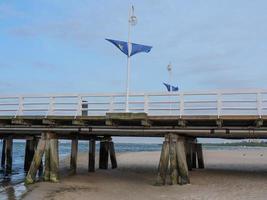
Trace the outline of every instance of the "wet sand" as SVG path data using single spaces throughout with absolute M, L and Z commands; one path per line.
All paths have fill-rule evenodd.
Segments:
M 204 153 L 206 168 L 202 170 L 197 169 L 190 172 L 191 184 L 183 186 L 176 185 L 154 186 L 157 172 L 157 167 L 160 155 L 160 152 L 152 152 L 124 153 L 117 155 L 119 168 L 114 170 L 98 170 L 94 173 L 87 173 L 87 166 L 88 160 L 86 154 L 79 154 L 78 159 L 78 173 L 74 176 L 67 175 L 69 163 L 68 158 L 60 163 L 62 173 L 60 183 L 56 183 L 40 182 L 30 187 L 31 191 L 27 193 L 24 199 L 35 199 L 72 200 L 76 199 L 117 200 L 130 200 L 139 199 L 156 200 L 161 199 L 202 200 L 213 200 L 217 199 L 221 200 L 244 199 L 266 199 L 267 193 L 267 149 L 259 148 L 260 149 L 228 150 L 205 150 Z

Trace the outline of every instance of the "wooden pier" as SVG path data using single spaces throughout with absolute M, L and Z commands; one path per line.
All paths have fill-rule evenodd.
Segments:
M 189 171 L 197 167 L 201 169 L 205 166 L 201 144 L 197 143 L 197 138 L 220 138 L 233 139 L 256 138 L 267 138 L 267 91 L 252 91 L 232 92 L 221 91 L 217 92 L 181 93 L 134 94 L 130 96 L 130 112 L 123 112 L 123 104 L 120 99 L 125 96 L 120 94 L 104 95 L 73 95 L 31 96 L 18 96 L 0 97 L 0 137 L 3 141 L 1 164 L 7 174 L 12 171 L 12 148 L 14 139 L 21 139 L 26 141 L 25 150 L 25 159 L 24 168 L 27 173 L 25 182 L 29 184 L 34 183 L 37 173 L 42 176 L 44 181 L 59 182 L 59 163 L 58 140 L 62 139 L 71 140 L 70 173 L 75 175 L 77 168 L 78 140 L 87 140 L 89 147 L 88 158 L 88 172 L 94 172 L 96 168 L 95 156 L 96 152 L 96 142 L 100 143 L 98 168 L 107 170 L 109 159 L 111 163 L 111 168 L 117 168 L 119 164 L 116 159 L 115 148 L 112 137 L 116 136 L 123 137 L 127 136 L 142 137 L 164 137 L 158 169 L 158 175 L 155 179 L 157 185 L 166 184 L 169 179 L 171 184 L 186 184 L 190 183 Z M 194 96 L 194 100 L 187 98 Z

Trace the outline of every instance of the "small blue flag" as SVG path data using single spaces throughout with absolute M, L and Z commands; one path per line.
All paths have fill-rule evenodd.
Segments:
M 165 86 L 168 92 L 172 92 L 170 91 L 175 92 L 179 91 L 179 87 L 177 86 L 178 87 L 174 86 L 173 86 L 169 84 L 163 82 L 163 83 Z
M 169 84 L 163 83 L 166 87 L 167 91 L 170 92 L 171 88 L 171 86 Z
M 178 86 L 176 86 L 178 87 L 172 86 L 172 91 L 175 92 L 173 91 L 178 91 L 179 90 Z
M 105 39 L 115 45 L 116 47 L 126 55 L 130 57 L 131 56 L 141 52 L 146 52 L 146 53 L 150 52 L 150 51 L 152 47 L 153 46 L 140 45 L 142 44 L 129 43 L 129 47 L 128 44 L 128 42 L 121 41 L 109 39 Z

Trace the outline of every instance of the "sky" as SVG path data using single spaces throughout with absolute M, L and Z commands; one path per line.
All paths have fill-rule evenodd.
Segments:
M 263 0 L 252 1 L 248 0 L 208 0 L 204 1 L 192 0 L 140 0 L 132 1 L 122 0 L 104 1 L 82 0 L 78 1 L 70 0 L 66 1 L 60 0 L 0 0 L 0 93 L 5 94 L 32 93 L 64 93 L 125 92 L 126 66 L 126 56 L 104 39 L 109 38 L 127 41 L 128 27 L 128 14 L 130 5 L 134 5 L 138 22 L 136 26 L 132 27 L 132 42 L 154 46 L 150 53 L 141 53 L 132 57 L 131 91 L 166 91 L 162 83 L 168 80 L 167 64 L 171 61 L 173 68 L 173 84 L 179 85 L 181 91 L 238 88 L 265 88 L 267 81 L 266 77 L 267 71 L 267 48 L 265 43 L 267 39 L 267 2 Z
M 131 37 L 133 42 L 153 46 L 151 53 L 141 53 L 133 56 L 131 61 L 132 65 L 131 72 L 130 90 L 135 92 L 160 91 L 166 90 L 162 83 L 168 80 L 167 66 L 171 61 L 173 69 L 173 84 L 178 85 L 181 91 L 244 88 L 266 88 L 267 80 L 267 48 L 265 43 L 267 39 L 267 1 L 263 0 L 207 0 L 203 1 L 195 0 L 131 0 L 114 0 L 110 1 L 100 0 L 22 0 L 0 0 L 0 94 L 49 93 L 79 93 L 124 92 L 126 79 L 126 56 L 104 39 L 109 38 L 120 40 L 127 40 L 128 30 L 128 14 L 130 6 L 134 5 L 138 21 L 136 26 L 132 27 Z

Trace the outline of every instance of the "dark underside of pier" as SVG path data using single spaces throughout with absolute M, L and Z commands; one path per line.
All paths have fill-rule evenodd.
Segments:
M 72 116 L 20 116 L 16 117 L 6 116 L 0 116 L 0 138 L 3 138 L 11 134 L 13 138 L 22 139 L 28 138 L 28 137 L 40 135 L 45 132 L 51 132 L 56 133 L 59 139 L 68 139 L 73 137 L 73 135 L 77 136 L 78 138 L 87 140 L 94 137 L 111 136 L 125 136 L 148 137 L 161 137 L 166 134 L 170 133 L 193 137 L 224 138 L 238 139 L 247 138 L 267 138 L 267 116 L 258 117 L 253 115 L 249 116 L 222 116 L 219 118 L 215 116 L 150 116 L 144 113 L 108 113 L 104 116 L 80 116 L 76 117 Z

